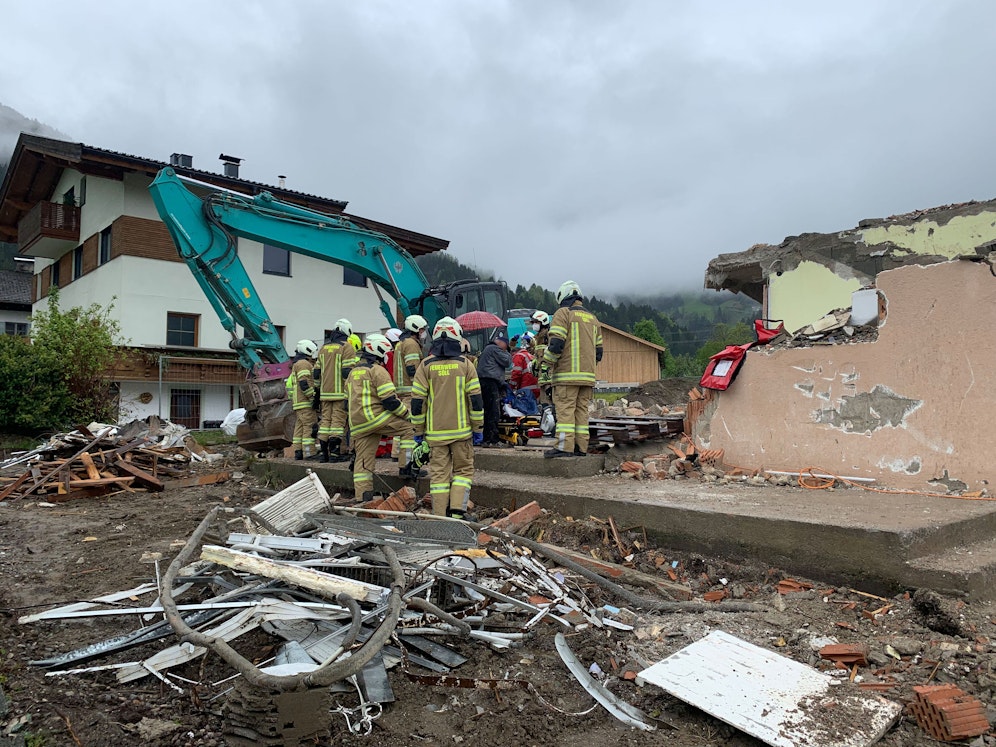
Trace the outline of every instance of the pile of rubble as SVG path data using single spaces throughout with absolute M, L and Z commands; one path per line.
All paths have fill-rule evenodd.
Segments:
M 147 420 L 116 426 L 95 423 L 53 436 L 46 443 L 31 451 L 16 454 L 0 464 L 0 501 L 31 497 L 54 503 L 107 495 L 121 491 L 132 492 L 145 491 L 158 492 L 170 487 L 181 487 L 192 462 L 212 462 L 223 458 L 198 445 L 186 429 L 152 416 Z M 218 473 L 216 480 L 226 479 L 228 474 Z M 205 484 L 204 479 L 198 479 L 197 484 Z

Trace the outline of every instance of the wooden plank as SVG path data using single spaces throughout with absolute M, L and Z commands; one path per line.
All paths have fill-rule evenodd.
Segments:
M 657 588 L 679 600 L 690 600 L 694 597 L 691 589 L 687 586 L 662 578 L 620 565 L 595 559 L 590 556 L 558 546 L 542 544 L 551 550 L 566 557 L 571 560 L 604 576 L 619 581 L 648 588 Z
M 87 474 L 90 479 L 100 479 L 101 475 L 89 453 L 82 453 L 79 458 L 86 470 Z
M 26 470 L 13 482 L 10 485 L 6 486 L 0 494 L 0 501 L 4 500 L 7 498 L 31 476 L 31 471 Z
M 164 483 L 151 474 L 128 462 L 120 458 L 115 464 L 116 467 L 134 476 L 138 483 L 146 486 L 155 491 L 160 491 L 164 489 Z
M 773 747 L 865 747 L 879 740 L 902 712 L 902 705 L 873 694 L 833 685 L 830 677 L 810 667 L 752 644 L 722 631 L 714 632 L 640 672 L 637 680 L 652 683 L 678 698 L 755 737 Z
M 345 593 L 359 601 L 378 602 L 389 593 L 386 588 L 318 571 L 288 563 L 275 561 L 213 545 L 204 545 L 201 551 L 201 559 L 211 561 L 238 570 L 269 578 L 273 578 L 320 593 L 333 600 L 337 593 Z
M 117 484 L 123 486 L 128 485 L 136 479 L 133 477 L 114 477 L 112 478 L 103 478 L 79 480 L 69 480 L 68 485 L 69 489 L 76 488 L 86 488 Z
M 231 477 L 231 472 L 221 472 L 202 475 L 193 477 L 167 481 L 163 483 L 164 488 L 168 489 L 192 487 L 213 484 L 226 481 Z

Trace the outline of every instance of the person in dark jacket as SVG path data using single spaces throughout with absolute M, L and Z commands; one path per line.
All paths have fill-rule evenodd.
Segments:
M 508 339 L 502 331 L 494 336 L 481 353 L 477 362 L 477 372 L 481 386 L 484 403 L 484 416 L 483 447 L 499 447 L 503 445 L 498 436 L 498 423 L 506 373 L 512 362 L 511 356 L 508 350 Z

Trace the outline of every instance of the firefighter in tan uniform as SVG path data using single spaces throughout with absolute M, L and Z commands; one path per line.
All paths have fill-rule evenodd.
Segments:
M 353 331 L 349 319 L 338 319 L 332 329 L 328 340 L 319 350 L 314 372 L 314 380 L 318 383 L 320 408 L 318 439 L 320 451 L 319 462 L 340 461 L 346 458 L 340 454 L 340 448 L 345 438 L 348 414 L 344 381 L 353 365 L 357 362 L 356 350 L 348 340 Z
M 546 312 L 537 309 L 532 315 L 527 326 L 533 337 L 533 356 L 534 374 L 538 377 L 540 372 L 545 352 L 549 343 L 550 317 Z M 544 405 L 551 405 L 553 400 L 546 394 L 545 387 L 540 387 L 538 401 L 541 412 Z
M 317 421 L 317 414 L 313 407 L 315 393 L 313 375 L 314 360 L 318 350 L 317 344 L 310 340 L 301 340 L 297 344 L 290 374 L 285 382 L 287 399 L 291 402 L 296 417 L 292 441 L 295 460 L 301 460 L 309 456 L 315 445 L 313 427 Z
M 428 321 L 420 315 L 413 314 L 406 317 L 404 324 L 405 329 L 394 348 L 393 365 L 393 380 L 399 399 L 410 409 L 412 394 L 412 383 L 417 368 L 422 358 L 422 347 L 428 328 Z M 392 457 L 396 457 L 401 465 L 411 462 L 412 450 L 415 444 L 411 439 L 394 439 L 392 446 Z
M 434 327 L 429 357 L 421 362 L 413 383 L 412 418 L 419 439 L 423 436 L 431 448 L 429 467 L 430 491 L 433 514 L 466 519 L 474 470 L 474 445 L 483 442 L 483 399 L 475 367 L 461 355 L 461 330 L 455 320 L 445 316 Z
M 589 441 L 588 418 L 588 407 L 591 401 L 596 380 L 595 369 L 602 356 L 602 339 L 598 319 L 583 306 L 581 290 L 575 282 L 569 280 L 562 284 L 557 293 L 559 306 L 551 321 L 549 343 L 544 355 L 540 378 L 541 386 L 553 385 L 553 400 L 557 418 L 556 431 L 557 447 L 544 452 L 544 457 L 586 456 Z
M 355 458 L 353 473 L 354 490 L 357 498 L 368 500 L 373 497 L 373 478 L 376 460 L 376 452 L 381 438 L 398 436 L 411 441 L 413 437 L 413 430 L 408 409 L 398 398 L 390 375 L 383 365 L 392 347 L 387 338 L 379 334 L 367 334 L 364 340 L 360 357 L 349 373 L 346 385 L 349 415 L 349 424 Z

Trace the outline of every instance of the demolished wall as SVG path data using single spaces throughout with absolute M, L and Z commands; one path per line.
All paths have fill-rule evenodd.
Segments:
M 741 292 L 765 304 L 765 317 L 784 320 L 786 329 L 793 332 L 834 309 L 849 306 L 851 291 L 873 284 L 879 273 L 911 264 L 928 265 L 968 256 L 987 256 L 996 242 L 996 200 L 949 205 L 882 219 L 863 219 L 855 229 L 831 233 L 811 233 L 788 237 L 778 246 L 761 244 L 739 253 L 723 254 L 709 262 L 704 287 Z
M 752 351 L 730 390 L 714 393 L 715 399 L 693 426 L 696 443 L 703 448 L 724 449 L 727 463 L 753 468 L 800 471 L 815 465 L 840 476 L 874 477 L 884 485 L 923 490 L 984 490 L 994 476 L 996 445 L 996 371 L 992 363 L 996 358 L 996 278 L 987 263 L 954 260 L 932 265 L 911 265 L 879 273 L 877 283 L 889 310 L 876 341 Z

